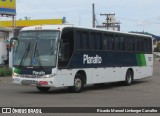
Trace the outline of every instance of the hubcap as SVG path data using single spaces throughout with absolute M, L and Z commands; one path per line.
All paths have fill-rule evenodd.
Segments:
M 81 79 L 77 78 L 75 80 L 75 87 L 78 89 L 80 89 L 82 85 L 82 83 Z

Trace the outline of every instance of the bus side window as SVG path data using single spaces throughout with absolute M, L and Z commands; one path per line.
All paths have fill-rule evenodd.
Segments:
M 139 50 L 138 43 L 138 37 L 136 37 L 134 43 L 134 51 L 138 52 L 137 51 Z
M 76 37 L 75 48 L 78 49 L 82 49 L 82 32 L 81 31 L 77 31 L 76 33 Z
M 109 44 L 108 49 L 109 50 L 113 50 L 113 35 L 108 35 L 108 46 Z
M 142 52 L 143 50 L 143 38 L 139 38 L 139 51 Z
M 124 37 L 125 36 L 120 36 L 120 50 L 123 51 L 124 51 L 125 44 Z
M 96 49 L 96 33 L 91 32 L 90 35 L 91 33 L 89 40 L 89 45 L 91 50 Z
M 127 35 L 125 38 L 125 51 L 129 51 L 129 39 Z
M 103 35 L 102 47 L 104 47 L 101 49 L 105 50 L 108 50 L 108 40 L 107 35 Z
M 149 51 L 147 49 L 147 38 L 143 38 L 143 51 L 145 52 Z
M 147 51 L 151 53 L 152 53 L 152 39 L 150 38 L 148 38 L 144 41 L 146 41 L 147 47 Z
M 102 34 L 98 33 L 96 35 L 96 50 L 101 50 L 101 35 Z
M 68 61 L 69 59 L 69 43 L 63 43 L 63 41 L 60 45 L 59 55 L 59 59 L 62 61 Z
M 67 67 L 67 66 L 69 63 L 71 57 L 73 53 L 74 47 L 74 42 L 73 37 L 74 39 L 74 33 L 73 29 L 69 28 L 67 28 L 63 30 L 62 33 L 60 44 L 59 48 L 58 61 L 58 67 L 62 68 Z
M 83 32 L 82 35 L 82 49 L 88 49 L 89 47 L 89 36 L 87 32 Z
M 119 35 L 116 35 L 114 39 L 114 48 L 115 50 L 119 50 L 120 48 L 120 40 Z
M 134 51 L 134 41 L 132 37 L 130 37 L 129 40 L 129 51 Z

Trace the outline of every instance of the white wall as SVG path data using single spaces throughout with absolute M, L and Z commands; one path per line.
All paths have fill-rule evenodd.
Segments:
M 9 42 L 10 40 L 13 36 L 13 31 L 12 30 L 8 31 L 4 30 L 6 31 L 2 30 L 4 31 L 0 30 L 0 64 L 4 64 L 3 60 L 7 60 L 7 51 L 6 47 L 7 43 L 6 44 L 7 39 Z M 10 51 L 9 56 L 9 67 L 13 67 L 12 66 L 13 57 L 12 59 L 12 54 Z
M 12 69 L 13 65 L 13 51 L 12 49 L 10 53 L 9 51 L 9 67 L 11 67 Z M 13 32 L 10 32 L 9 35 L 9 42 L 10 40 L 13 36 Z
M 6 46 L 5 39 L 7 39 L 7 33 L 3 32 L 0 32 L 0 64 L 1 64 L 5 63 L 2 61 L 7 59 L 7 53 Z

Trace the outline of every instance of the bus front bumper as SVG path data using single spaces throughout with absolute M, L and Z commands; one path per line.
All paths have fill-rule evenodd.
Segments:
M 55 77 L 51 78 L 26 78 L 13 76 L 12 77 L 13 84 L 21 85 L 26 86 L 31 86 L 46 87 L 55 87 L 54 83 L 53 82 L 53 78 Z

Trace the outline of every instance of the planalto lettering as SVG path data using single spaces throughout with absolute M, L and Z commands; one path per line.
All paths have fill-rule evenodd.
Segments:
M 45 75 L 45 72 L 41 71 L 42 72 L 33 71 L 33 75 Z
M 92 56 L 87 55 L 89 54 L 84 54 L 83 57 L 83 64 L 101 64 L 102 62 L 102 57 L 98 56 L 100 55 Z

